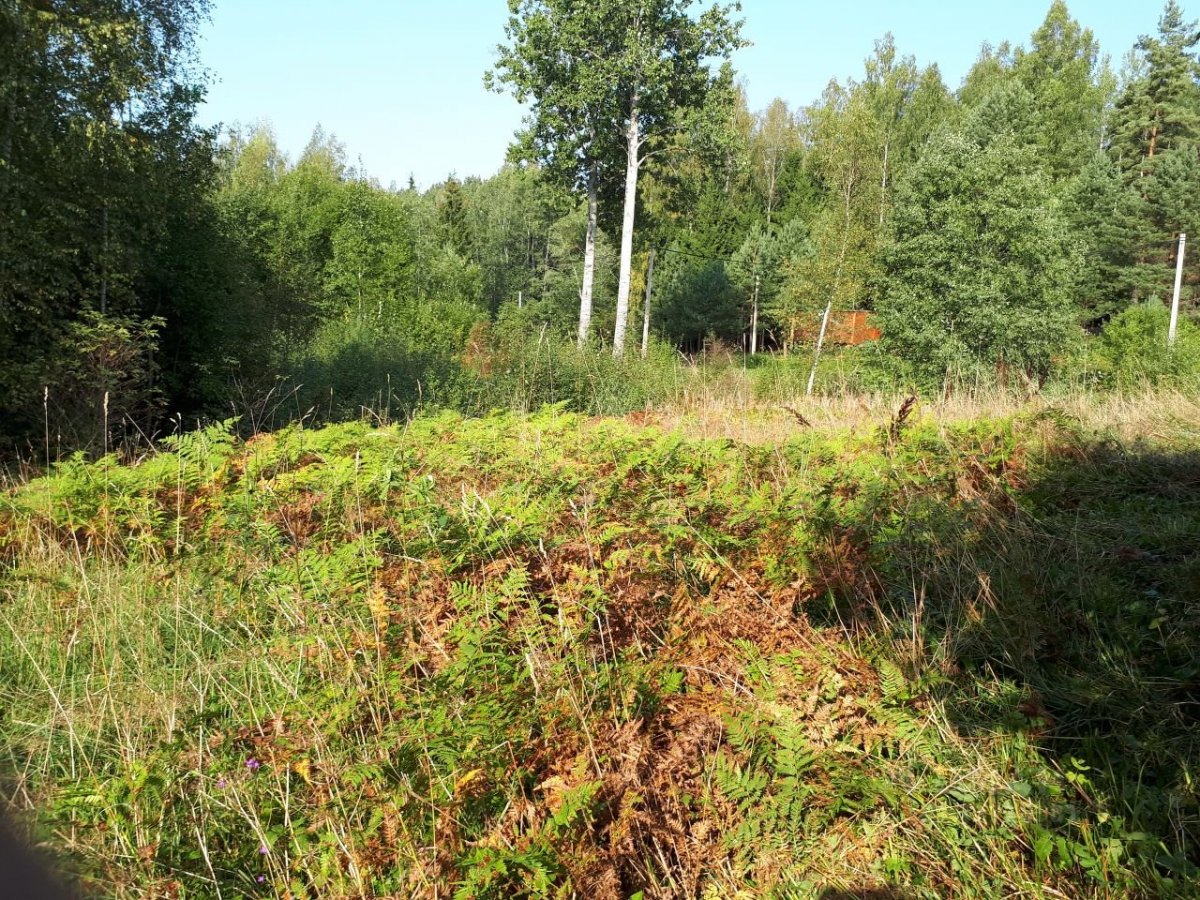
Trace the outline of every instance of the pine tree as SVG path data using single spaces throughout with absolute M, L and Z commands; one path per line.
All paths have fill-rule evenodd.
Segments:
M 901 190 L 895 213 L 895 239 L 885 256 L 885 289 L 877 306 L 886 348 L 908 364 L 916 376 L 930 383 L 971 367 L 1016 367 L 1033 376 L 1044 374 L 1069 335 L 1073 316 L 1069 295 L 1078 262 L 1065 222 L 1055 206 L 1049 180 L 1031 164 L 1031 151 L 1002 136 L 983 146 L 956 132 L 936 135 Z
M 1141 175 L 1152 174 L 1155 157 L 1168 149 L 1194 147 L 1200 135 L 1200 88 L 1197 84 L 1200 70 L 1195 54 L 1200 35 L 1196 22 L 1186 22 L 1176 0 L 1169 0 L 1159 21 L 1158 36 L 1142 36 L 1135 47 L 1141 69 L 1129 79 L 1117 102 L 1113 118 L 1112 147 L 1124 171 Z
M 1170 290 L 1175 258 L 1175 240 L 1179 232 L 1200 221 L 1200 195 L 1197 191 L 1197 151 L 1200 146 L 1200 65 L 1195 57 L 1200 35 L 1196 22 L 1187 22 L 1175 0 L 1168 0 L 1160 19 L 1157 36 L 1142 36 L 1135 47 L 1134 67 L 1114 109 L 1111 152 L 1123 172 L 1128 186 L 1144 201 L 1132 231 L 1134 262 L 1124 281 L 1131 287 L 1131 300 L 1164 295 Z

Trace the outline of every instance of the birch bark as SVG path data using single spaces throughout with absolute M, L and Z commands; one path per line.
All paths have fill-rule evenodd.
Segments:
M 636 93 L 632 99 L 626 137 L 627 149 L 627 161 L 620 256 L 617 305 L 613 344 L 613 356 L 619 357 L 623 356 L 629 309 L 634 229 L 636 213 L 637 186 L 640 164 L 641 137 L 638 98 Z

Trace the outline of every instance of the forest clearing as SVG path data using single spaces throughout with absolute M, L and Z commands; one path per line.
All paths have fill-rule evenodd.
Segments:
M 82 897 L 504 900 L 934 900 L 938 898 L 1200 898 L 1200 252 L 1200 26 L 1169 0 L 1158 16 L 1098 0 L 1075 0 L 1097 33 L 1055 0 L 1036 23 L 1001 9 L 1028 40 L 991 44 L 983 8 L 863 0 L 859 21 L 826 28 L 815 4 L 673 0 L 453 0 L 442 9 L 354 0 L 350 12 L 281 0 L 0 0 L 0 896 L 23 894 L 5 845 Z M 836 38 L 874 28 L 859 74 L 813 83 L 804 62 L 846 69 Z M 306 131 L 323 114 L 384 155 L 380 176 L 326 127 L 295 142 L 297 108 Z M 523 117 L 504 150 L 482 159 L 487 102 Z M 278 106 L 282 121 L 224 121 L 233 98 Z M 755 106 L 755 81 L 817 98 Z M 1132 48 L 1114 65 L 1099 32 Z M 453 92 L 467 70 L 476 107 Z
M 757 446 L 550 410 L 531 416 L 425 416 L 403 425 L 298 426 L 240 442 L 223 426 L 183 435 L 137 465 L 76 461 L 0 500 L 5 745 L 16 797 L 33 807 L 63 866 L 117 896 L 823 896 L 1194 896 L 1200 563 L 1200 462 L 1195 401 L 1141 399 L 1133 439 L 1083 426 L 1053 408 L 944 425 L 917 410 L 854 429 L 802 429 Z

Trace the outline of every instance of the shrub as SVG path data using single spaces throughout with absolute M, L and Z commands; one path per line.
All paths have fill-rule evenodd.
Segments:
M 152 432 L 163 408 L 163 397 L 159 385 L 159 368 L 154 352 L 164 321 L 157 318 L 142 320 L 131 317 L 85 312 L 79 319 L 68 326 L 62 339 L 60 359 L 67 361 L 56 368 L 47 387 L 47 428 L 67 446 L 92 450 L 106 450 L 138 434 Z
M 1185 317 L 1179 318 L 1175 347 L 1168 347 L 1169 309 L 1157 299 L 1127 308 L 1110 322 L 1093 346 L 1089 366 L 1104 384 L 1121 388 L 1148 384 L 1200 385 L 1200 328 Z
M 295 404 L 280 412 L 287 416 L 311 411 L 323 419 L 336 420 L 357 417 L 367 408 L 381 414 L 404 415 L 423 405 L 436 404 L 452 405 L 461 394 L 464 374 L 457 356 L 465 340 L 464 322 L 451 319 L 436 342 L 427 339 L 436 311 L 414 312 L 403 328 L 385 329 L 361 322 L 335 321 L 322 326 L 293 368 L 296 391 Z
M 680 359 L 671 347 L 655 342 L 644 359 L 633 349 L 621 359 L 615 359 L 606 348 L 577 348 L 574 339 L 541 325 L 521 310 L 502 318 L 471 353 L 471 367 L 477 374 L 471 386 L 471 397 L 459 399 L 457 405 L 469 412 L 484 412 L 494 409 L 536 410 L 545 405 L 561 405 L 570 410 L 596 415 L 620 415 L 670 400 L 675 395 L 682 376 Z

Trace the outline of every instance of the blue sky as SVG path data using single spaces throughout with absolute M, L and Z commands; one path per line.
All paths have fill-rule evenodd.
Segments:
M 203 29 L 198 51 L 213 80 L 201 118 L 205 124 L 270 121 L 284 150 L 293 156 L 302 149 L 318 122 L 342 141 L 352 162 L 361 158 L 368 172 L 384 183 L 405 183 L 411 172 L 423 188 L 454 172 L 461 177 L 495 173 L 523 113 L 513 98 L 484 91 L 481 75 L 492 62 L 507 16 L 505 0 L 216 0 L 212 21 Z M 752 108 L 759 109 L 779 95 L 795 107 L 813 101 L 831 77 L 858 76 L 876 38 L 891 30 L 901 53 L 915 55 L 921 64 L 938 62 L 950 87 L 956 87 L 985 41 L 1024 43 L 1043 18 L 1051 0 L 1011 0 L 989 3 L 928 0 L 857 0 L 846 2 L 796 0 L 744 0 L 745 35 L 754 43 L 735 57 L 735 66 L 746 83 Z M 1139 34 L 1153 32 L 1161 7 L 1157 2 L 1119 3 L 1109 0 L 1068 0 L 1073 15 L 1095 33 L 1117 67 Z M 1192 0 L 1188 13 L 1200 15 L 1200 4 Z

